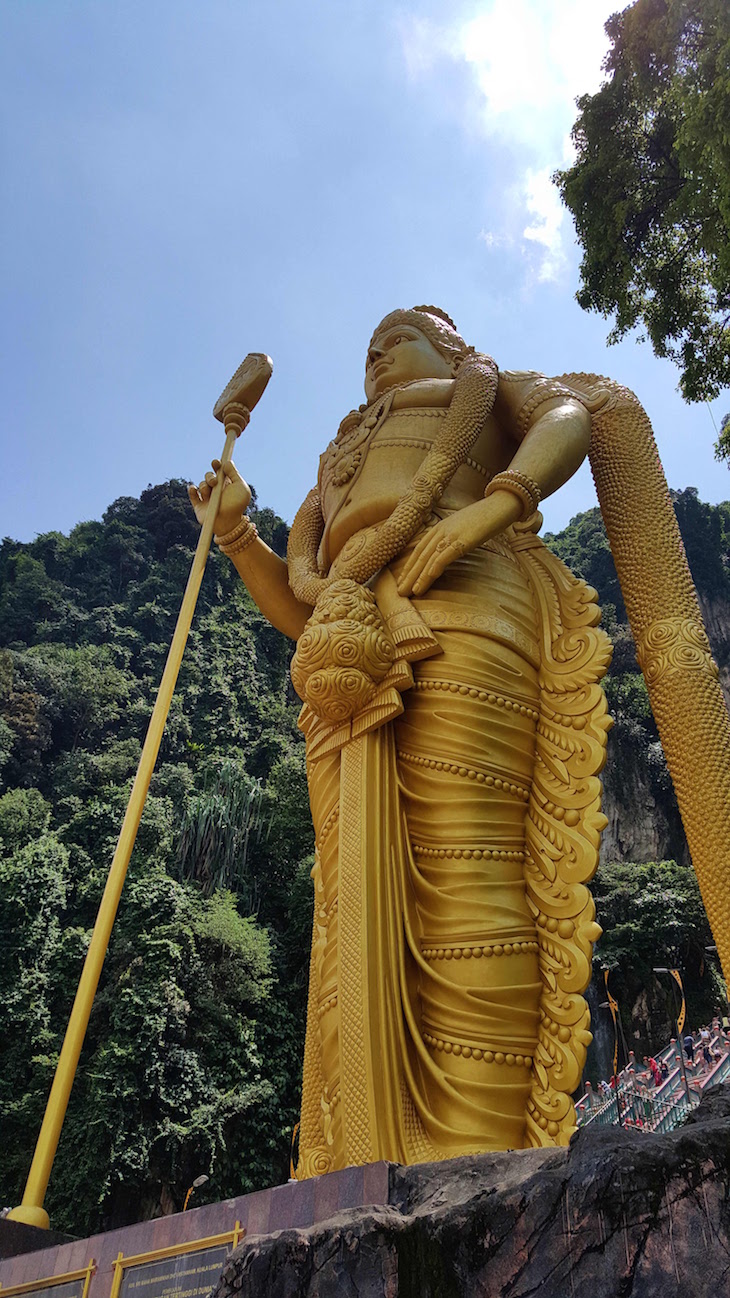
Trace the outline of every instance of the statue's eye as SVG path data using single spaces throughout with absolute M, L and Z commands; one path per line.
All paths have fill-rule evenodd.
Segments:
M 396 336 L 393 341 L 393 345 L 396 345 L 400 344 L 403 340 L 404 339 L 400 336 Z

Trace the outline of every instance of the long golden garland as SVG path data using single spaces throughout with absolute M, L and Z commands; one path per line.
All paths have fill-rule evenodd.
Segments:
M 678 801 L 693 864 L 727 981 L 730 977 L 730 722 L 665 477 L 648 417 L 633 392 L 612 381 L 595 375 L 569 374 L 561 378 L 592 410 L 592 434 L 589 455 L 598 497 L 649 697 Z

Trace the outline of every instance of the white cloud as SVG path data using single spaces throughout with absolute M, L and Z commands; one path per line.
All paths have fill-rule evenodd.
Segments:
M 483 135 L 515 151 L 518 176 L 510 176 L 511 208 L 503 229 L 482 231 L 479 236 L 491 249 L 522 243 L 523 250 L 539 251 L 538 280 L 557 279 L 565 263 L 564 239 L 568 223 L 549 175 L 570 156 L 569 132 L 576 115 L 575 98 L 581 94 L 596 92 L 602 78 L 601 64 L 608 45 L 602 24 L 617 9 L 616 0 L 486 0 L 444 25 L 403 12 L 397 22 L 407 73 L 412 80 L 437 79 L 443 61 L 464 65 L 471 74 L 471 94 L 460 125 L 470 135 L 476 126 Z
M 450 41 L 473 71 L 482 100 L 482 125 L 488 133 L 505 135 L 535 149 L 560 143 L 574 116 L 574 100 L 580 93 L 593 93 L 600 83 L 602 59 L 608 44 L 602 27 L 607 15 L 614 11 L 615 3 L 562 0 L 558 4 L 539 0 L 494 0 L 475 16 L 461 25 Z
M 523 239 L 537 245 L 541 249 L 537 277 L 541 283 L 558 279 L 566 263 L 566 258 L 563 243 L 563 229 L 565 214 L 557 190 L 551 180 L 551 169 L 547 167 L 539 171 L 527 171 L 524 178 L 525 206 L 534 223 L 525 227 L 522 233 Z
M 511 235 L 482 229 L 479 233 L 478 238 L 489 248 L 503 248 L 512 246 L 513 242 L 513 238 Z

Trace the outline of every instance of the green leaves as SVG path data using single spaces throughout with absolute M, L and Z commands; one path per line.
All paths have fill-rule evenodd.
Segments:
M 37 789 L 23 789 L 17 788 L 9 791 L 0 798 L 0 843 L 5 852 L 12 854 L 43 835 L 48 828 L 51 815 L 51 807 Z
M 258 782 L 247 779 L 239 764 L 232 761 L 224 761 L 220 766 L 213 781 L 198 795 L 187 800 L 179 842 L 178 859 L 181 877 L 198 881 L 206 897 L 216 890 L 234 886 L 246 899 L 246 909 L 250 911 L 257 909 L 258 898 L 247 871 L 247 859 L 250 842 L 256 843 L 264 831 L 263 800 L 262 790 Z
M 653 975 L 655 965 L 680 968 L 683 974 L 690 1026 L 707 1021 L 724 997 L 722 985 L 711 963 L 706 962 L 705 947 L 713 941 L 692 865 L 671 860 L 638 864 L 612 862 L 601 865 L 592 886 L 597 908 L 597 919 L 604 931 L 596 949 L 596 966 L 608 965 L 613 971 L 610 985 L 620 1001 L 627 1029 L 633 1028 L 647 1046 L 655 1050 L 672 1029 L 667 990 Z
M 654 964 L 668 962 L 691 968 L 696 975 L 703 960 L 704 946 L 711 942 L 709 925 L 692 866 L 666 861 L 643 863 L 612 863 L 601 866 L 593 886 L 598 918 L 604 929 L 598 950 L 599 957 L 606 963 L 622 965 L 626 970 L 633 969 L 642 979 L 649 975 Z
M 598 93 L 578 100 L 579 115 L 572 132 L 577 154 L 575 165 L 555 174 L 555 180 L 572 215 L 584 252 L 578 301 L 582 307 L 615 319 L 608 341 L 616 341 L 638 326 L 644 329 L 657 355 L 670 357 L 681 370 L 680 391 L 690 401 L 711 399 L 730 383 L 730 9 L 724 0 L 638 0 L 605 24 L 612 43 L 605 65 L 607 77 Z
M 212 553 L 96 1000 L 51 1183 L 48 1205 L 55 1225 L 78 1234 L 181 1207 L 186 1189 L 201 1171 L 209 1175 L 208 1198 L 219 1199 L 286 1179 L 290 1136 L 297 1114 L 312 903 L 308 856 L 313 846 L 297 708 L 288 679 L 290 645 L 264 622 L 227 559 Z M 123 814 L 197 535 L 183 484 L 172 482 L 113 503 L 101 523 L 81 523 L 67 538 L 52 532 L 25 546 L 7 540 L 0 548 L 0 705 L 0 916 L 0 1125 L 5 1136 L 0 1195 L 5 1204 L 19 1199 Z M 260 511 L 263 530 L 280 551 L 286 544 L 286 525 L 270 511 Z

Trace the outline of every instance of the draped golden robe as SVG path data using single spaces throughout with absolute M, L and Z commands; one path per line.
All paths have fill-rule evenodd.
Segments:
M 588 1009 L 580 993 L 590 977 L 591 944 L 599 932 L 585 882 L 595 870 L 601 827 L 599 771 L 603 763 L 608 719 L 599 681 L 611 655 L 607 638 L 598 629 L 594 592 L 575 579 L 528 528 L 515 528 L 452 564 L 425 596 L 407 601 L 396 596 L 394 577 L 405 553 L 377 578 L 374 588 L 378 606 L 397 643 L 396 663 L 369 709 L 344 725 L 326 724 L 304 707 L 300 723 L 307 736 L 309 788 L 316 835 L 315 900 L 298 1177 L 379 1159 L 408 1163 L 486 1150 L 566 1142 L 574 1126 L 570 1094 L 579 1082 L 588 1037 Z

